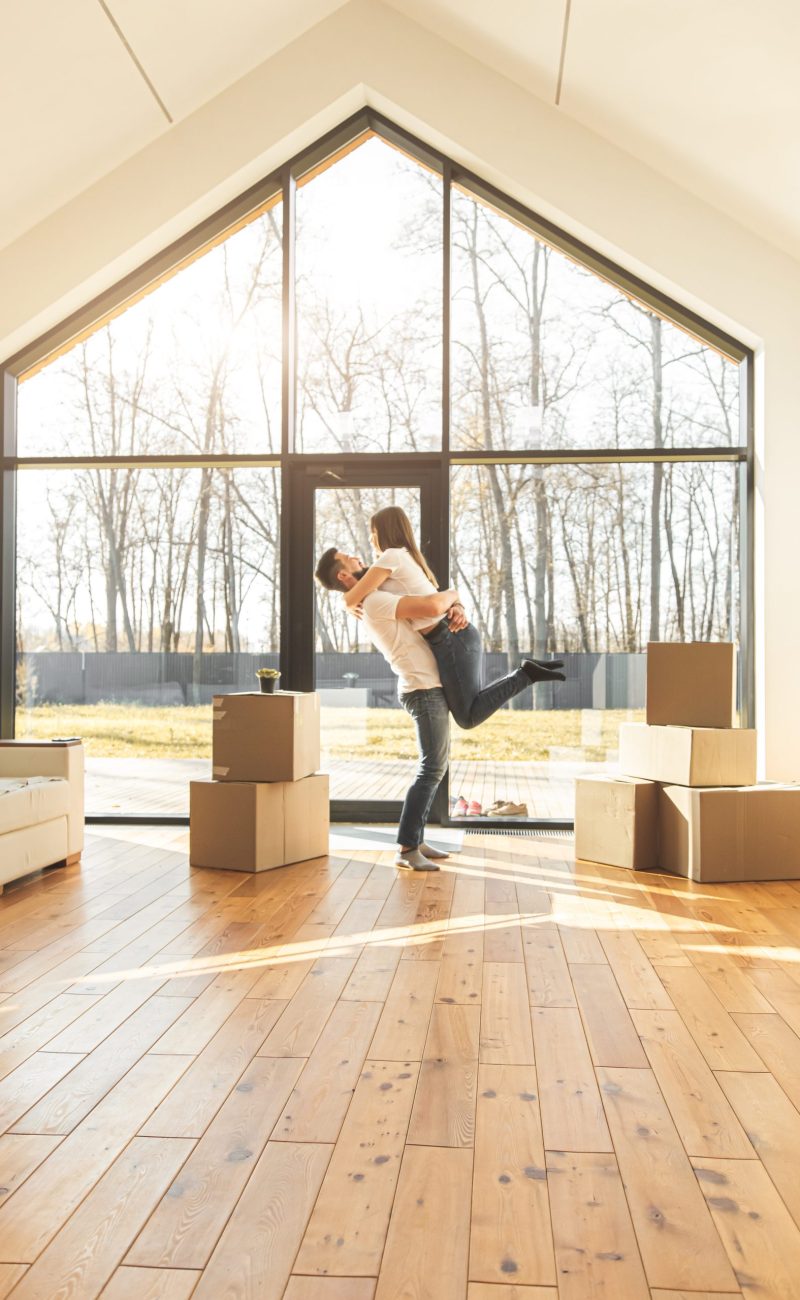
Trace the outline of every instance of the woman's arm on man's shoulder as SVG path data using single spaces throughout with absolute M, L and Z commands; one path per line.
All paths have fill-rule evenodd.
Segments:
M 390 575 L 391 570 L 372 566 L 348 591 L 343 594 L 343 600 L 348 609 L 352 608 L 360 604 L 370 594 L 381 586 Z

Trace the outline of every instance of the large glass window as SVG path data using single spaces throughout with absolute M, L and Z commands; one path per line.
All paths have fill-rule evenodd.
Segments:
M 24 737 L 82 736 L 87 754 L 87 811 L 91 814 L 187 814 L 189 779 L 210 776 L 212 694 L 257 689 L 255 668 L 278 664 L 280 485 L 278 469 L 97 469 L 20 472 L 18 507 L 17 736 Z
M 466 450 L 605 448 L 679 448 L 734 445 L 738 440 L 738 367 L 534 236 L 532 232 L 456 188 L 453 192 L 452 446 Z
M 449 519 L 450 574 L 483 638 L 487 681 L 529 656 L 565 658 L 568 682 L 535 687 L 474 732 L 452 731 L 450 795 L 486 807 L 501 799 L 527 808 L 531 818 L 571 818 L 575 775 L 615 764 L 618 723 L 644 708 L 644 651 L 649 640 L 741 640 L 743 721 L 752 705 L 747 515 L 750 449 L 742 378 L 750 370 L 747 350 L 594 255 L 367 110 L 218 216 L 129 288 L 86 315 L 9 365 L 18 384 L 14 453 L 2 459 L 7 481 L 17 481 L 17 590 L 13 606 L 0 592 L 0 719 L 10 734 L 9 698 L 15 698 L 17 736 L 83 735 L 87 745 L 89 814 L 185 814 L 191 774 L 209 774 L 211 694 L 255 688 L 255 667 L 281 665 L 283 685 L 322 692 L 323 765 L 353 817 L 401 800 L 416 757 L 413 728 L 398 704 L 392 673 L 339 603 L 313 587 L 311 556 L 331 544 L 370 560 L 367 520 L 377 506 L 399 503 L 433 542 L 443 571 Z M 7 659 L 12 620 L 17 633 L 14 662 Z
M 442 322 L 442 178 L 376 136 L 370 136 L 297 190 L 297 285 L 298 369 L 296 450 L 304 452 L 411 452 L 441 446 Z
M 279 452 L 281 443 L 281 354 L 282 204 L 275 201 L 267 211 L 171 277 L 20 385 L 18 403 L 18 448 L 20 456 L 138 456 L 171 454 L 200 455 Z
M 711 462 L 652 464 L 500 465 L 455 468 L 452 473 L 452 561 L 455 580 L 483 637 L 487 682 L 505 674 L 527 657 L 563 657 L 567 682 L 536 685 L 475 732 L 452 731 L 452 793 L 487 807 L 496 801 L 527 805 L 531 817 L 572 817 L 574 777 L 616 765 L 618 725 L 624 720 L 643 720 L 647 640 L 736 640 L 739 623 L 738 466 Z

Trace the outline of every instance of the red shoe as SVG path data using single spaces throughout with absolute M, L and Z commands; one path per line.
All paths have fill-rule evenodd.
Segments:
M 463 796 L 459 796 L 452 810 L 451 816 L 458 818 L 466 816 L 468 813 L 468 806 L 467 802 Z
M 482 815 L 482 811 L 481 804 L 477 801 L 474 800 L 470 801 L 466 815 L 470 817 L 478 817 Z

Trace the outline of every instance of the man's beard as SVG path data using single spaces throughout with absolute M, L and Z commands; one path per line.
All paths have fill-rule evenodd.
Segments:
M 352 575 L 356 580 L 360 580 L 368 572 L 368 568 L 362 568 L 361 570 L 356 572 Z

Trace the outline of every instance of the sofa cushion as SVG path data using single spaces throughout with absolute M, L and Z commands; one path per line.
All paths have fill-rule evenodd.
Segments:
M 19 830 L 63 816 L 69 812 L 70 790 L 69 784 L 66 779 L 33 776 L 25 778 L 0 778 L 0 835 Z

